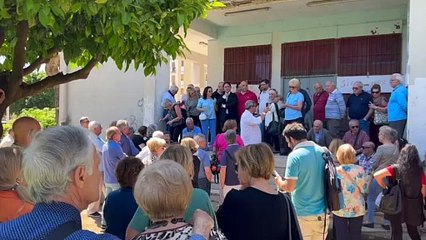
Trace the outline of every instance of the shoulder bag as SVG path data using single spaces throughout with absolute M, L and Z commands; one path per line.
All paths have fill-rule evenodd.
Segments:
M 281 129 L 279 117 L 277 104 L 275 103 L 274 102 L 274 106 L 276 110 L 276 111 L 272 113 L 272 120 L 269 124 L 267 130 L 270 135 L 274 135 L 275 136 L 280 135 L 280 129 Z M 278 115 L 278 119 L 276 121 L 275 119 L 275 115 Z
M 380 202 L 379 206 L 379 210 L 386 214 L 393 215 L 395 215 L 401 212 L 402 208 L 402 196 L 400 187 L 399 182 L 400 184 L 400 175 L 396 166 L 397 165 L 392 165 L 395 172 L 396 184 L 383 190 L 383 193 Z

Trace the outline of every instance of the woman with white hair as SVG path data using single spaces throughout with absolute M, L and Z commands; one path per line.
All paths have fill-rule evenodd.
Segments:
M 193 190 L 190 177 L 181 165 L 171 160 L 163 160 L 154 163 L 146 167 L 139 176 L 134 189 L 135 198 L 138 204 L 152 220 L 153 224 L 146 230 L 134 238 L 134 240 L 157 239 L 189 239 L 193 231 L 192 225 L 186 222 L 184 218 L 185 212 L 187 207 L 190 203 L 192 192 Z M 209 239 L 225 239 L 217 233 L 212 232 L 208 235 Z
M 26 149 L 23 160 L 23 172 L 24 178 L 28 185 L 29 192 L 35 203 L 33 211 L 18 218 L 0 225 L 0 239 L 119 239 L 115 236 L 108 234 L 99 235 L 81 228 L 81 219 L 80 212 L 85 209 L 92 202 L 96 201 L 99 197 L 98 189 L 101 175 L 99 169 L 99 156 L 87 136 L 87 132 L 80 127 L 70 126 L 62 126 L 47 129 L 34 137 L 30 146 Z
M 148 140 L 147 145 L 150 152 L 150 154 L 143 159 L 142 158 L 142 162 L 144 165 L 148 165 L 157 160 L 161 155 L 165 149 L 166 147 L 166 142 L 164 139 L 160 138 L 150 138 L 152 139 Z
M 305 99 L 303 93 L 299 92 L 300 88 L 300 83 L 299 79 L 294 78 L 289 81 L 289 92 L 286 98 L 285 103 L 281 104 L 281 107 L 285 109 L 284 120 L 284 127 L 289 124 L 295 122 L 302 123 L 300 124 L 304 125 L 304 121 L 302 113 L 303 104 Z M 290 150 L 284 138 L 284 145 L 282 155 L 287 155 L 290 151 Z M 283 136 L 280 137 L 285 138 Z

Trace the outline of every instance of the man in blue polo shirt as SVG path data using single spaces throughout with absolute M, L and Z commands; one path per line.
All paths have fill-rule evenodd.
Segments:
M 407 120 L 407 109 L 408 91 L 406 87 L 402 84 L 403 80 L 402 75 L 398 73 L 394 73 L 391 77 L 390 84 L 394 89 L 390 97 L 388 107 L 388 116 L 389 126 L 397 130 L 398 134 L 398 138 L 402 137 L 404 132 Z
M 197 126 L 195 126 L 193 118 L 189 117 L 186 120 L 186 128 L 183 129 L 182 133 L 182 137 L 185 138 L 187 137 L 192 138 L 197 135 L 201 134 L 202 133 L 201 129 Z
M 363 90 L 363 86 L 362 82 L 358 81 L 353 84 L 353 93 L 349 97 L 346 105 L 348 113 L 349 120 L 354 119 L 358 120 L 360 125 L 361 130 L 362 130 L 369 134 L 369 118 L 371 114 L 369 111 L 369 105 L 372 101 L 371 95 Z
M 329 221 L 326 220 L 325 183 L 325 162 L 322 156 L 324 149 L 311 141 L 307 141 L 307 133 L 304 127 L 299 123 L 291 123 L 285 127 L 283 134 L 289 146 L 293 150 L 288 156 L 285 176 L 285 180 L 278 176 L 275 180 L 280 189 L 292 193 L 292 198 L 302 233 L 304 239 L 326 239 Z

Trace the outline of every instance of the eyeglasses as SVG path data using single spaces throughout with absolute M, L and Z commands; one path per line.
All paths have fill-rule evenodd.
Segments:
M 371 148 L 373 147 L 367 146 L 363 146 L 360 148 L 365 149 Z
M 351 89 L 356 90 L 360 89 L 358 88 L 360 87 L 354 87 Z
M 373 94 L 381 93 L 379 91 L 372 91 L 372 95 Z
M 294 86 L 289 86 L 290 90 L 291 89 L 297 88 Z
M 357 125 L 353 126 L 351 126 L 352 129 L 359 128 L 359 126 Z

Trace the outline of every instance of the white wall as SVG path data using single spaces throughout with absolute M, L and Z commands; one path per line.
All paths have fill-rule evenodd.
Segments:
M 407 73 L 409 92 L 408 121 L 407 135 L 410 142 L 416 145 L 419 150 L 422 160 L 423 156 L 426 152 L 426 145 L 424 144 L 426 139 L 426 118 L 425 114 L 426 90 L 426 70 L 425 66 L 426 58 L 426 49 L 424 45 L 426 41 L 426 33 L 424 25 L 426 21 L 426 15 L 423 13 L 426 8 L 426 1 L 422 0 L 411 0 L 410 2 L 408 22 L 408 56 Z
M 156 76 L 145 77 L 142 68 L 136 71 L 131 66 L 127 72 L 119 71 L 112 60 L 104 64 L 94 68 L 86 80 L 78 80 L 67 84 L 61 87 L 60 94 L 65 101 L 60 108 L 65 109 L 59 116 L 60 121 L 69 124 L 78 125 L 80 116 L 87 116 L 92 120 L 100 121 L 105 130 L 112 120 L 124 119 L 128 120 L 131 126 L 136 128 L 142 125 L 146 125 L 154 122 L 161 114 L 161 108 L 159 104 L 161 98 L 161 94 L 169 88 L 169 69 L 167 64 L 157 67 L 157 72 Z

